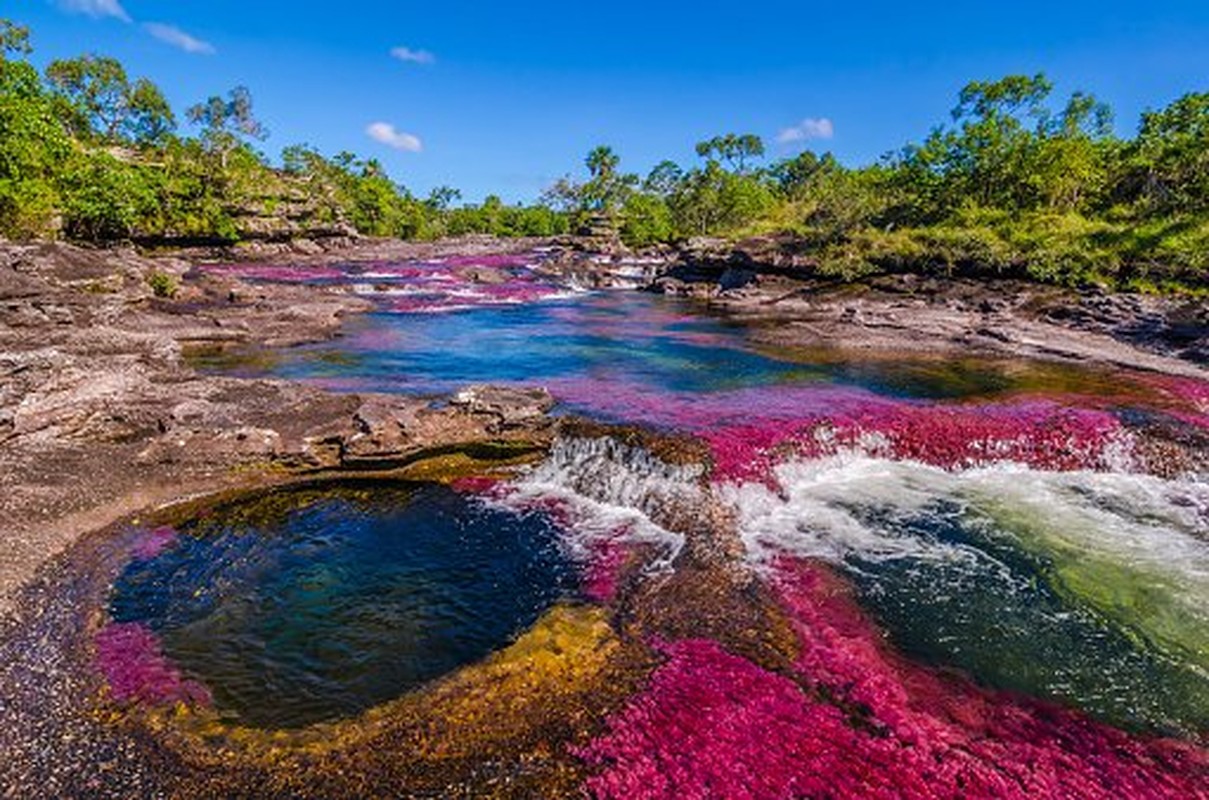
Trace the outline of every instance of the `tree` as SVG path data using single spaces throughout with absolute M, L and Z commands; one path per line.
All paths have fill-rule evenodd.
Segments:
M 29 28 L 15 23 L 8 19 L 0 18 L 0 62 L 4 61 L 9 54 L 24 56 L 29 55 L 32 51 Z
M 125 129 L 136 143 L 155 144 L 161 142 L 175 129 L 177 124 L 175 115 L 160 89 L 147 78 L 139 78 L 135 83 L 130 94 L 129 108 L 131 113 L 125 124 Z
M 617 173 L 621 160 L 610 147 L 602 145 L 592 149 L 584 161 L 589 170 L 591 179 L 580 188 L 581 204 L 587 210 L 604 214 L 611 217 L 624 203 L 628 195 L 639 182 L 637 175 Z
M 158 141 L 175 127 L 175 117 L 161 91 L 145 77 L 131 83 L 122 64 L 111 57 L 86 55 L 78 58 L 52 61 L 46 69 L 47 79 L 66 101 L 68 125 L 75 136 L 86 139 L 91 132 L 108 142 L 131 140 L 142 143 Z
M 636 175 L 619 173 L 620 158 L 610 147 L 602 145 L 596 147 L 589 152 L 584 162 L 589 171 L 589 180 L 580 183 L 567 176 L 558 180 L 543 193 L 541 202 L 564 213 L 577 214 L 594 214 L 612 217 L 624 203 L 639 181 Z
M 743 174 L 747 173 L 747 160 L 761 158 L 765 152 L 765 147 L 762 139 L 754 134 L 729 134 L 717 136 L 696 145 L 696 153 L 703 158 L 715 157 L 729 166 L 733 172 Z
M 891 183 L 907 201 L 902 219 L 916 223 L 936 222 L 968 204 L 1007 211 L 1039 209 L 1074 210 L 1100 194 L 1108 182 L 1106 161 L 1111 151 L 1111 110 L 1087 93 L 1075 92 L 1058 115 L 1046 105 L 1054 87 L 1043 74 L 1031 76 L 1013 75 L 996 81 L 968 83 L 960 92 L 958 103 L 952 112 L 953 128 L 937 127 L 921 145 L 909 145 L 891 163 Z
M 1142 199 L 1155 210 L 1164 211 L 1209 209 L 1209 92 L 1185 94 L 1162 110 L 1144 112 L 1138 136 L 1132 151 L 1133 169 Z
M 622 222 L 619 234 L 627 245 L 640 247 L 670 240 L 674 233 L 674 225 L 670 209 L 664 199 L 656 195 L 645 193 L 633 193 L 627 199 L 622 209 Z
M 0 233 L 15 238 L 29 238 L 53 233 L 54 221 L 58 215 L 60 198 L 56 182 L 72 153 L 72 142 L 60 122 L 51 98 L 42 86 L 37 70 L 26 61 L 0 61 Z
M 670 197 L 678 190 L 684 179 L 684 172 L 676 163 L 669 160 L 665 160 L 656 165 L 647 176 L 642 185 L 643 191 L 653 194 L 665 200 Z
M 949 141 L 950 172 L 964 184 L 964 193 L 983 206 L 1016 209 L 1029 205 L 1028 184 L 1021 181 L 1038 131 L 1043 130 L 1047 119 L 1044 103 L 1054 87 L 1043 74 L 1031 76 L 1014 75 L 992 82 L 971 82 L 962 89 L 952 117 L 961 127 Z
M 802 199 L 812 181 L 821 173 L 839 168 L 839 164 L 832 154 L 828 153 L 820 157 L 808 149 L 791 158 L 785 159 L 773 165 L 769 171 L 770 176 L 783 196 L 792 200 Z
M 103 152 L 74 159 L 71 166 L 63 175 L 63 204 L 65 233 L 72 238 L 94 241 L 106 241 L 126 238 L 135 233 L 140 221 L 155 204 L 155 198 L 146 181 L 145 172 L 134 165 L 126 163 Z
M 206 100 L 189 108 L 185 114 L 190 122 L 203 128 L 203 139 L 212 151 L 219 153 L 222 165 L 225 170 L 229 152 L 239 145 L 241 138 L 263 141 L 269 134 L 267 128 L 253 115 L 253 104 L 250 91 L 245 86 L 238 86 L 230 91 L 225 99 L 218 96 L 212 96 Z
M 443 185 L 433 188 L 430 192 L 428 197 L 425 201 L 425 205 L 435 211 L 443 211 L 449 208 L 451 204 L 462 197 L 461 191 L 448 186 Z
M 1029 179 L 1042 203 L 1048 209 L 1066 212 L 1075 211 L 1100 197 L 1108 186 L 1108 166 L 1110 159 L 1117 157 L 1117 143 L 1112 137 L 1112 110 L 1092 95 L 1075 91 L 1061 113 L 1049 120 L 1042 129 L 1032 163 L 1028 164 Z
M 588 168 L 592 179 L 607 180 L 611 179 L 620 163 L 620 159 L 610 147 L 602 145 L 591 150 L 585 159 L 585 164 Z
M 749 224 L 770 208 L 773 202 L 772 192 L 761 182 L 752 176 L 725 171 L 717 161 L 709 159 L 703 168 L 693 169 L 686 174 L 679 189 L 668 202 L 679 230 L 698 235 L 704 235 L 732 231 Z

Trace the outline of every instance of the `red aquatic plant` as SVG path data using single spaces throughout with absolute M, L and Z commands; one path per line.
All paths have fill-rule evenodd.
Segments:
M 1186 423 L 1202 428 L 1209 428 L 1209 382 L 1185 377 L 1165 375 L 1146 375 L 1141 379 L 1145 384 L 1159 392 L 1166 401 L 1164 405 L 1172 416 Z
M 867 797 L 926 798 L 1209 798 L 1209 756 L 1190 744 L 1136 739 L 1068 711 L 980 689 L 962 678 L 943 675 L 895 656 L 836 576 L 820 566 L 784 562 L 776 581 L 802 646 L 792 673 L 772 673 L 706 639 L 655 643 L 667 660 L 654 674 L 646 690 L 608 721 L 606 733 L 575 752 L 598 771 L 586 783 L 589 793 L 600 798 L 708 798 Z
M 583 568 L 581 591 L 589 600 L 599 603 L 611 603 L 616 597 L 619 589 L 622 572 L 632 548 L 620 537 L 596 539 L 588 543 L 587 547 L 589 554 Z
M 450 486 L 454 491 L 463 494 L 480 495 L 493 493 L 501 484 L 501 480 L 495 477 L 479 476 L 465 476 L 451 481 Z
M 878 403 L 792 421 L 781 420 L 721 427 L 701 434 L 710 444 L 714 459 L 714 479 L 720 481 L 767 479 L 774 462 L 790 456 L 813 458 L 851 451 L 886 458 L 914 460 L 944 468 L 965 468 L 1009 460 L 1046 470 L 1098 469 L 1113 466 L 1117 444 L 1123 441 L 1121 423 L 1108 412 L 1072 408 L 1041 401 L 1003 405 L 928 405 L 913 403 Z
M 211 704 L 211 697 L 205 686 L 198 682 L 184 677 L 164 654 L 158 636 L 149 627 L 140 623 L 109 623 L 95 636 L 96 664 L 107 681 L 112 697 L 119 702 L 137 702 L 155 705 L 182 702 L 203 706 Z

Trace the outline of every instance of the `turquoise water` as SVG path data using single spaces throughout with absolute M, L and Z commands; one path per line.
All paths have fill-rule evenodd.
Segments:
M 858 510 L 862 523 L 889 535 L 917 540 L 921 550 L 949 548 L 950 558 L 918 556 L 874 560 L 855 552 L 844 563 L 858 590 L 862 602 L 890 632 L 902 651 L 931 663 L 956 667 L 994 687 L 1080 706 L 1094 716 L 1123 728 L 1165 735 L 1186 735 L 1209 731 L 1209 675 L 1150 647 L 1138 647 L 1137 632 L 1101 615 L 1088 605 L 1070 602 L 1052 582 L 1052 563 L 1043 555 L 1031 555 L 1011 546 L 1005 531 L 994 522 L 952 502 L 941 500 L 907 515 L 888 507 Z
M 602 389 L 700 394 L 768 387 L 845 387 L 892 397 L 936 399 L 979 397 L 1045 383 L 1078 387 L 1102 377 L 1064 368 L 976 359 L 893 358 L 869 359 L 843 352 L 767 347 L 755 341 L 759 328 L 709 313 L 703 306 L 642 292 L 582 293 L 525 304 L 494 304 L 429 313 L 380 312 L 350 319 L 334 341 L 280 350 L 204 353 L 193 356 L 193 364 L 209 371 L 308 380 L 336 390 L 443 394 L 473 383 L 517 383 L 547 385 L 577 410 L 593 410 L 582 398 Z

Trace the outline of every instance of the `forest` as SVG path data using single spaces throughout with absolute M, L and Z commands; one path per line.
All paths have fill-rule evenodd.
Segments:
M 380 162 L 345 152 L 327 156 L 304 144 L 288 145 L 274 159 L 263 151 L 270 131 L 255 115 L 251 91 L 242 86 L 201 100 L 178 115 L 151 78 L 130 76 L 118 60 L 94 54 L 50 62 L 42 72 L 30 62 L 31 32 L 16 22 L 0 19 L 0 235 L 17 240 L 56 238 L 101 244 L 128 241 L 145 246 L 231 243 L 265 233 L 263 221 L 286 217 L 302 230 L 352 230 L 370 236 L 429 239 L 475 233 L 503 236 L 554 236 L 607 224 L 629 246 L 639 248 L 705 237 L 787 236 L 812 257 L 819 275 L 850 281 L 881 272 L 1018 277 L 1073 287 L 1095 285 L 1128 290 L 1201 293 L 1209 291 L 1209 92 L 1189 93 L 1142 115 L 1130 139 L 1119 136 L 1111 108 L 1084 91 L 1056 98 L 1052 82 L 1042 73 L 971 82 L 961 89 L 950 117 L 924 137 L 862 167 L 843 164 L 830 154 L 805 151 L 781 160 L 768 159 L 764 140 L 753 134 L 726 133 L 697 144 L 694 152 L 659 163 L 646 176 L 627 171 L 612 147 L 596 146 L 576 171 L 555 183 L 532 205 L 510 205 L 493 196 L 478 204 L 461 204 L 458 190 L 442 186 L 421 198 L 388 175 Z

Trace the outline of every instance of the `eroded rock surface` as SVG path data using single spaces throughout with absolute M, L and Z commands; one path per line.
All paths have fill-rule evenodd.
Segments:
M 476 388 L 473 403 L 434 408 L 428 401 L 391 396 L 341 396 L 289 382 L 202 376 L 184 364 L 183 353 L 189 347 L 247 344 L 277 347 L 329 337 L 347 316 L 371 307 L 353 294 L 313 287 L 246 284 L 234 278 L 189 274 L 190 263 L 176 258 L 148 258 L 130 250 L 93 251 L 54 243 L 0 248 L 0 537 L 0 614 L 7 612 L 13 591 L 43 562 L 85 532 L 133 510 L 191 493 L 245 484 L 257 474 L 282 470 L 385 469 L 397 467 L 425 452 L 487 442 L 539 440 L 547 434 L 550 397 L 530 392 Z M 148 280 L 158 272 L 182 281 L 174 298 L 156 297 Z
M 816 260 L 793 237 L 759 237 L 734 244 L 706 239 L 687 241 L 676 257 L 648 286 L 654 292 L 703 300 L 747 317 L 788 321 L 771 338 L 784 342 L 886 349 L 958 349 L 1108 363 L 1180 372 L 1171 359 L 1202 368 L 1209 366 L 1209 304 L 1202 299 L 1115 293 L 1094 289 L 1079 292 L 1017 280 L 984 280 L 958 276 L 880 275 L 851 284 L 820 275 Z

